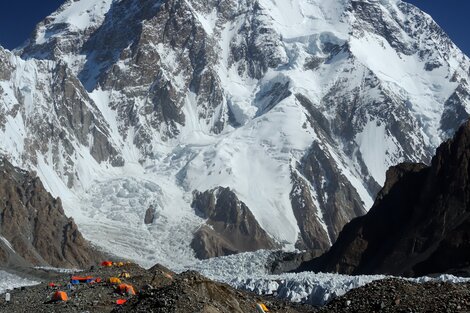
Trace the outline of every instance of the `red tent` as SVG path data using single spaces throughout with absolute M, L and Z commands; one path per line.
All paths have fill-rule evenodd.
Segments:
M 87 283 L 100 282 L 101 280 L 101 279 L 93 277 L 94 276 L 72 276 L 71 278 L 71 282 L 74 284 L 83 283 Z

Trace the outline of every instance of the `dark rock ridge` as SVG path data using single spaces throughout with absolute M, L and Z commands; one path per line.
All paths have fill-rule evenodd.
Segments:
M 334 130 L 329 122 L 308 98 L 300 94 L 295 94 L 296 100 L 305 108 L 307 121 L 319 136 L 318 140 L 314 141 L 303 157 L 291 171 L 291 176 L 293 188 L 290 194 L 292 208 L 298 224 L 300 232 L 296 247 L 301 250 L 308 249 L 314 249 L 327 250 L 336 239 L 339 233 L 345 224 L 354 218 L 365 214 L 364 204 L 355 188 L 342 172 L 329 151 L 328 145 L 334 146 Z M 370 194 L 376 194 L 380 188 L 373 178 L 368 173 L 366 167 L 362 162 L 362 175 L 367 183 L 367 187 Z
M 408 276 L 418 276 L 436 273 L 451 273 L 465 275 L 469 273 L 470 261 L 470 120 L 460 127 L 453 139 L 446 141 L 438 148 L 430 166 L 420 164 L 404 163 L 389 169 L 385 185 L 379 193 L 371 210 L 364 216 L 355 219 L 345 226 L 339 236 L 337 241 L 327 253 L 320 257 L 301 265 L 297 270 L 331 271 L 349 274 L 372 274 L 379 273 Z
M 194 191 L 194 197 L 192 205 L 197 214 L 207 220 L 206 224 L 200 227 L 194 235 L 191 245 L 195 252 L 197 257 L 201 259 L 263 249 L 270 249 L 279 247 L 260 226 L 247 206 L 237 198 L 236 194 L 228 188 L 219 187 L 214 189 L 203 192 Z
M 327 231 L 322 226 L 317 213 L 318 208 L 315 206 L 310 189 L 306 182 L 298 175 L 295 172 L 292 174 L 293 188 L 290 195 L 293 212 L 298 224 L 300 232 L 299 237 L 296 243 L 297 248 L 302 250 L 309 249 L 319 249 L 325 251 L 330 247 L 330 240 Z
M 296 245 L 300 249 L 327 249 L 336 239 L 343 226 L 353 218 L 365 214 L 364 205 L 356 190 L 341 172 L 327 151 L 321 147 L 321 143 L 315 141 L 310 149 L 298 165 L 298 171 L 302 176 L 292 173 L 293 189 L 290 195 L 293 211 L 300 229 L 300 238 Z M 315 190 L 321 191 L 316 196 L 316 204 L 310 190 L 309 185 Z M 323 221 L 318 217 L 323 216 Z M 326 230 L 320 225 L 325 225 Z M 307 180 L 302 179 L 303 175 Z
M 312 260 L 314 258 L 321 256 L 324 251 L 320 249 L 316 249 L 312 250 L 308 250 L 302 253 L 291 252 L 287 252 L 280 250 L 272 252 L 269 257 L 266 267 L 269 273 L 274 274 L 279 274 L 292 271 L 296 269 L 304 262 Z
M 1 237 L 0 246 L 0 264 L 4 266 L 20 266 L 35 265 L 61 267 L 83 267 L 96 262 L 100 256 L 82 236 L 72 218 L 67 218 L 64 213 L 60 199 L 55 199 L 46 191 L 39 178 L 30 173 L 16 168 L 6 160 L 1 157 L 0 162 L 0 233 Z

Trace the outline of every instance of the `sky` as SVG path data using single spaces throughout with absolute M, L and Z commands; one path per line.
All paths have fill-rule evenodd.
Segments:
M 47 16 L 56 10 L 65 0 L 0 0 L 0 45 L 11 50 L 12 49 L 17 47 L 27 39 L 33 31 L 36 25 Z
M 0 0 L 0 44 L 8 49 L 12 49 L 18 46 L 26 40 L 34 29 L 35 25 L 48 15 L 57 9 L 64 0 Z M 467 33 L 470 28 L 470 18 L 468 18 L 468 12 L 470 12 L 470 0 L 405 0 L 412 3 L 431 15 L 445 31 L 449 34 L 452 39 L 466 54 L 470 56 L 470 38 Z

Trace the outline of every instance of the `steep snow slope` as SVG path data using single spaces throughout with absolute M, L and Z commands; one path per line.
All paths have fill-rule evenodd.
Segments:
M 263 229 L 287 248 L 327 248 L 336 238 L 343 225 L 369 208 L 389 166 L 403 160 L 427 162 L 434 148 L 467 118 L 470 102 L 468 81 L 470 62 L 428 15 L 399 0 L 372 1 L 360 0 L 245 0 L 241 1 L 137 0 L 70 0 L 38 25 L 28 44 L 13 53 L 1 49 L 0 80 L 2 99 L 2 139 L 4 152 L 18 165 L 35 169 L 53 194 L 62 197 L 68 213 L 75 217 L 85 236 L 108 251 L 125 254 L 149 266 L 157 260 L 165 264 L 186 262 L 193 257 L 189 244 L 195 230 L 204 222 L 190 206 L 193 190 L 205 191 L 218 186 L 230 187 L 249 208 Z M 150 206 L 157 216 L 150 225 L 144 224 L 144 217 Z M 123 236 L 122 229 L 131 229 Z

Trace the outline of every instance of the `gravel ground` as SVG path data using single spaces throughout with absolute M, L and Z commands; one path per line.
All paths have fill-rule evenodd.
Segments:
M 319 311 L 322 312 L 401 312 L 406 313 L 429 312 L 451 313 L 458 312 L 470 312 L 470 283 L 447 283 L 431 282 L 418 284 L 398 279 L 386 279 L 373 282 L 359 288 L 352 290 L 343 296 L 332 301 L 326 306 Z
M 124 271 L 128 271 L 132 277 L 122 279 L 123 282 L 133 285 L 137 291 L 141 289 L 146 285 L 156 281 L 160 286 L 171 280 L 165 274 L 172 274 L 170 271 L 162 267 L 154 267 L 148 271 L 136 265 L 132 264 L 120 268 L 116 267 L 107 268 L 97 267 L 88 271 L 75 273 L 80 276 L 89 276 L 99 277 L 103 280 L 101 283 L 73 285 L 73 290 L 66 288 L 71 275 L 67 274 L 58 275 L 57 273 L 50 273 L 52 278 L 38 285 L 30 287 L 20 288 L 10 291 L 11 297 L 10 303 L 6 303 L 4 295 L 0 299 L 0 312 L 22 313 L 28 312 L 111 312 L 116 306 L 116 300 L 122 298 L 127 298 L 120 295 L 115 291 L 115 287 L 105 282 L 107 278 L 117 276 Z M 61 303 L 51 303 L 50 300 L 56 290 L 66 291 L 69 297 L 69 301 Z M 49 287 L 50 282 L 61 286 L 59 287 Z
M 96 267 L 98 268 L 78 273 L 78 275 L 100 277 L 103 281 L 99 283 L 75 285 L 73 291 L 66 287 L 71 275 L 63 275 L 51 274 L 52 279 L 35 286 L 14 289 L 10 291 L 11 301 L 6 304 L 4 295 L 0 297 L 0 312 L 18 313 L 31 312 L 39 313 L 46 312 L 99 312 L 174 312 L 195 313 L 238 312 L 242 313 L 255 312 L 255 304 L 261 302 L 266 304 L 271 312 L 300 313 L 315 311 L 312 307 L 284 302 L 274 298 L 260 296 L 250 293 L 239 291 L 225 284 L 214 282 L 195 272 L 186 272 L 178 275 L 163 267 L 158 265 L 146 270 L 136 265 L 131 265 L 120 268 L 113 267 L 109 268 Z M 125 270 L 132 276 L 121 280 L 125 283 L 132 284 L 137 292 L 137 296 L 122 296 L 117 293 L 114 286 L 105 282 L 107 278 L 117 276 Z M 50 302 L 51 298 L 56 290 L 66 291 L 70 300 L 66 302 Z M 116 299 L 128 299 L 127 303 L 121 306 L 116 304 Z M 60 285 L 60 287 L 49 287 L 50 282 Z

